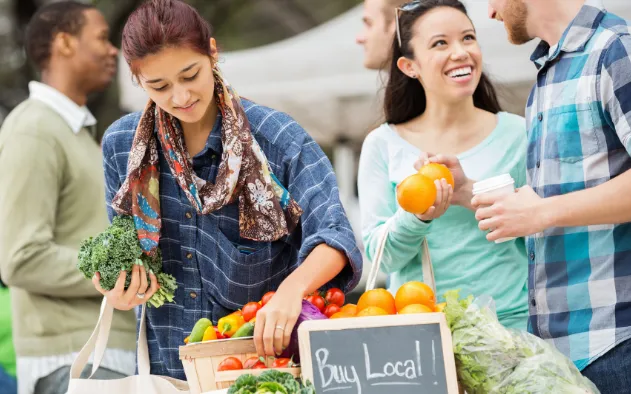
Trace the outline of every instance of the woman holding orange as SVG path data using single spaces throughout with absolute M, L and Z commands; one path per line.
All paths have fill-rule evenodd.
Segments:
M 501 111 L 494 88 L 482 71 L 482 56 L 474 28 L 463 4 L 457 0 L 422 0 L 409 3 L 396 10 L 397 34 L 393 45 L 390 75 L 386 91 L 384 108 L 387 122 L 369 134 L 364 143 L 360 160 L 358 185 L 362 219 L 362 234 L 367 258 L 373 259 L 381 236 L 388 225 L 388 233 L 380 268 L 389 275 L 389 290 L 394 294 L 405 282 L 422 280 L 421 241 L 427 240 L 434 271 L 438 296 L 451 289 L 460 289 L 463 296 L 488 294 L 494 298 L 499 319 L 507 327 L 526 329 L 528 312 L 527 303 L 527 260 L 523 238 L 497 244 L 486 241 L 486 234 L 480 230 L 470 205 L 473 181 L 509 173 L 519 188 L 526 182 L 526 134 L 524 118 Z M 415 215 L 402 209 L 397 198 L 397 185 L 418 170 L 419 164 L 426 164 L 434 154 L 428 152 L 437 152 L 455 158 L 448 165 L 454 180 L 439 179 L 435 181 L 436 197 L 431 193 L 413 194 L 412 199 L 433 199 L 433 205 L 422 214 Z M 447 170 L 442 177 L 451 178 Z M 411 198 L 402 193 L 399 198 Z

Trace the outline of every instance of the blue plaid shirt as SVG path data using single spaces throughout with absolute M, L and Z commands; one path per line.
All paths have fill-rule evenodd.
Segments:
M 298 124 L 285 114 L 242 100 L 254 136 L 269 160 L 272 170 L 304 211 L 298 228 L 291 234 L 276 242 L 264 243 L 242 239 L 239 235 L 237 204 L 233 204 L 207 215 L 198 215 L 173 177 L 160 148 L 160 199 L 162 219 L 162 231 L 159 245 L 162 251 L 164 271 L 175 276 L 178 286 L 174 303 L 147 309 L 147 333 L 151 365 L 151 373 L 186 379 L 178 350 L 198 319 L 208 317 L 216 324 L 218 319 L 250 302 L 259 300 L 267 291 L 276 290 L 279 285 L 306 257 L 318 245 L 324 243 L 345 253 L 351 263 L 327 286 L 336 286 L 348 292 L 357 285 L 362 273 L 362 258 L 349 222 L 340 201 L 335 175 L 329 161 L 320 148 Z M 108 211 L 111 218 L 114 214 L 110 202 L 126 178 L 128 157 L 140 113 L 135 113 L 124 117 L 111 125 L 103 139 L 104 163 Z M 217 119 L 204 150 L 193 158 L 194 171 L 200 176 L 214 182 L 222 154 L 221 131 L 221 120 Z
M 554 48 L 542 42 L 531 57 L 538 69 L 537 82 L 529 98 L 526 113 L 529 143 L 527 159 L 528 182 L 539 196 L 548 197 L 565 194 L 593 187 L 608 181 L 631 168 L 631 30 L 627 21 L 606 12 L 599 1 L 588 0 Z M 631 224 L 565 228 L 552 228 L 528 238 L 530 330 L 552 343 L 581 369 L 631 336 Z

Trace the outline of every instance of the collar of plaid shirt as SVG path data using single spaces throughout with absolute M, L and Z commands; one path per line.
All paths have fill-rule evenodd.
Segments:
M 555 60 L 561 52 L 569 53 L 582 51 L 595 32 L 605 14 L 604 6 L 601 0 L 587 0 L 577 15 L 569 26 L 564 32 L 559 42 L 552 47 L 544 41 L 539 44 L 531 55 L 530 59 L 539 70 L 547 63 Z

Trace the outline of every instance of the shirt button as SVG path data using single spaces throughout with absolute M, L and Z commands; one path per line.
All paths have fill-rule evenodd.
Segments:
M 530 255 L 530 259 L 534 261 L 535 257 L 535 256 L 534 252 L 531 252 Z
M 195 292 L 191 292 L 190 295 L 191 298 L 194 299 L 198 296 L 197 295 Z
M 537 161 L 536 163 L 536 167 L 539 168 L 540 168 L 540 161 Z
M 531 300 L 531 304 L 534 308 L 536 306 L 536 302 L 534 298 Z
M 186 212 L 185 216 L 187 217 L 185 218 L 191 219 L 192 217 L 191 213 L 190 212 Z
M 541 122 L 543 118 L 543 116 L 540 112 L 538 115 L 538 120 Z
M 186 255 L 187 259 L 190 259 L 188 260 L 192 259 L 193 255 L 190 253 L 189 253 Z

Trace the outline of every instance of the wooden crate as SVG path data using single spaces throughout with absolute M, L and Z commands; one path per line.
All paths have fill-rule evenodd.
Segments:
M 251 374 L 257 376 L 267 370 L 262 369 L 231 371 L 217 371 L 218 365 L 225 359 L 232 356 L 238 358 L 242 363 L 249 358 L 257 356 L 254 342 L 251 337 L 208 341 L 201 343 L 188 344 L 180 347 L 179 352 L 189 386 L 191 394 L 198 394 L 209 391 L 229 388 L 235 382 L 237 378 L 244 374 Z M 295 377 L 301 377 L 301 368 L 284 368 L 277 371 L 290 373 Z

